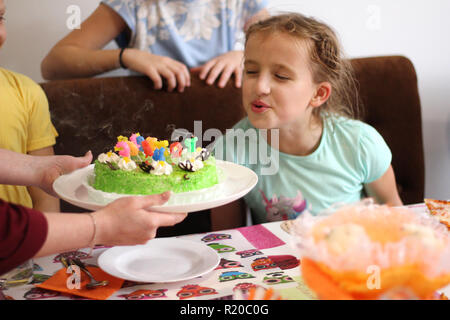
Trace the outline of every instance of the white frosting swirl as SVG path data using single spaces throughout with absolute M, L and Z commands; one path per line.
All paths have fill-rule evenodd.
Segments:
M 98 161 L 105 164 L 108 163 L 118 163 L 121 158 L 115 153 L 113 152 L 110 152 L 106 153 L 101 153 L 98 157 Z
M 118 163 L 118 167 L 122 170 L 127 171 L 132 171 L 136 169 L 137 168 L 136 163 L 132 160 L 126 157 L 122 158 L 121 158 Z
M 149 172 L 152 174 L 157 175 L 169 175 L 172 173 L 173 169 L 171 165 L 164 161 L 154 161 L 153 159 L 152 163 L 152 167 L 155 168 Z

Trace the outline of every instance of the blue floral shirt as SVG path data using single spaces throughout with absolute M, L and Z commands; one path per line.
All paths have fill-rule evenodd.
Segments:
M 242 50 L 244 41 L 244 25 L 254 15 L 267 6 L 269 0 L 102 0 L 102 3 L 110 7 L 121 16 L 131 30 L 131 37 L 128 44 L 122 35 L 116 40 L 121 47 L 127 46 L 147 51 L 158 55 L 167 56 L 184 63 L 190 68 L 199 66 L 215 57 L 232 50 Z

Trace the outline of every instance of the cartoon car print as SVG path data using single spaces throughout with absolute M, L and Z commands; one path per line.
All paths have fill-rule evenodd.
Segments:
M 28 291 L 24 294 L 24 298 L 28 300 L 34 300 L 50 298 L 56 297 L 60 295 L 60 293 L 55 291 L 52 291 L 35 287 Z
M 254 260 L 254 261 L 251 265 L 252 269 L 255 271 L 265 270 L 266 269 L 277 268 L 277 264 L 268 257 L 262 257 Z
M 263 282 L 267 284 L 268 285 L 273 285 L 285 283 L 294 282 L 294 280 L 289 275 L 285 275 L 284 272 L 272 272 L 274 273 L 269 273 L 264 277 Z
M 33 263 L 33 272 L 36 272 L 43 271 L 43 268 L 39 265 L 35 263 Z
M 39 274 L 35 274 L 37 273 L 33 274 L 33 280 L 29 283 L 32 284 L 39 284 L 47 280 L 52 277 L 51 275 Z
M 215 250 L 219 253 L 228 252 L 232 252 L 236 250 L 236 249 L 232 247 L 227 245 L 223 245 L 218 243 L 211 243 L 207 245 L 209 246 Z
M 233 289 L 233 291 L 241 290 L 245 292 L 247 292 L 252 288 L 262 287 L 253 283 L 249 283 L 243 282 L 245 283 L 238 283 Z
M 13 280 L 19 280 L 27 278 L 32 278 L 33 274 L 33 270 L 29 269 L 28 270 L 24 270 L 18 273 L 13 276 L 12 277 Z
M 157 290 L 138 290 L 133 292 L 129 294 L 119 295 L 118 297 L 124 298 L 128 300 L 140 300 L 149 299 L 162 298 L 166 298 L 165 291 L 166 293 L 167 289 L 159 289 Z
M 222 282 L 231 281 L 239 279 L 243 279 L 256 278 L 252 275 L 247 273 L 236 271 L 230 271 L 226 272 L 223 272 L 219 277 L 219 281 Z
M 222 258 L 215 270 L 221 269 L 232 268 L 243 267 L 243 265 L 238 261 L 229 260 Z
M 220 240 L 231 239 L 231 235 L 227 234 L 209 234 L 205 236 L 201 239 L 201 241 L 206 242 L 216 241 Z
M 246 258 L 257 255 L 261 255 L 264 254 L 260 251 L 256 249 L 249 249 L 244 251 L 236 252 L 236 255 L 240 255 L 242 259 L 243 258 Z
M 217 294 L 217 292 L 215 289 L 206 287 L 201 287 L 198 285 L 185 285 L 187 286 L 183 286 L 181 290 L 177 293 L 177 295 L 180 299 L 181 300 L 200 296 Z
M 297 268 L 300 264 L 300 260 L 295 257 L 296 256 L 288 255 L 277 255 L 275 256 L 268 256 L 269 259 L 273 261 L 276 265 L 278 267 L 283 270 Z
M 233 288 L 233 292 L 240 290 L 242 295 L 246 300 L 248 297 L 249 291 L 253 288 L 261 288 L 265 290 L 263 291 L 267 291 L 267 289 L 259 285 L 251 283 L 239 283 Z

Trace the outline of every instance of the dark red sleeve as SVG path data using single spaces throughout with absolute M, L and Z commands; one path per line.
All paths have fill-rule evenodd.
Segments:
M 48 227 L 44 214 L 38 211 L 20 206 L 8 203 L 0 199 L 0 275 L 6 273 L 34 256 L 40 249 L 46 240 Z

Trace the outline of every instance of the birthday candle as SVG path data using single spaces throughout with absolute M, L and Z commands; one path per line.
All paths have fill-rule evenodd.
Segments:
M 196 147 L 196 143 L 198 139 L 197 137 L 193 137 L 191 138 L 185 139 L 185 144 L 188 150 L 188 152 L 193 153 L 195 152 Z

